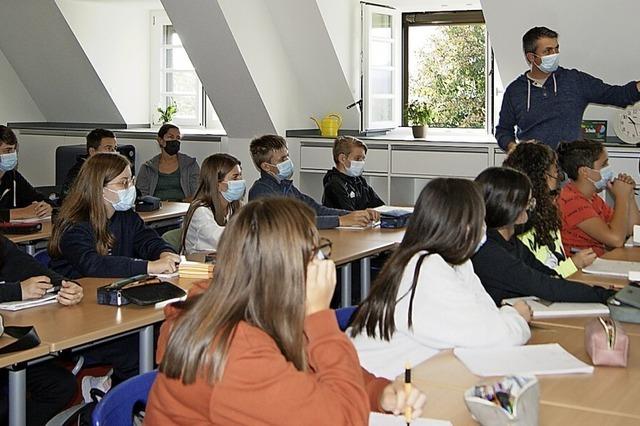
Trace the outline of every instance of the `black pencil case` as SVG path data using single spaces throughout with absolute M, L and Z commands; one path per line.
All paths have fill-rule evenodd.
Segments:
M 122 306 L 131 303 L 142 306 L 154 304 L 167 300 L 186 296 L 186 292 L 183 289 L 168 282 L 162 281 L 159 283 L 138 285 L 128 288 L 114 288 L 109 285 L 97 288 L 97 303 L 105 305 Z
M 38 222 L 34 223 L 20 223 L 4 222 L 0 222 L 0 232 L 4 234 L 29 234 L 36 233 L 42 230 L 42 223 Z

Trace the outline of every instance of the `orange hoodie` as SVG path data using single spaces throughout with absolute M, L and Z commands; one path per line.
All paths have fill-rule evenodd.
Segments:
M 382 391 L 389 381 L 372 375 L 361 368 L 353 345 L 339 328 L 333 311 L 326 310 L 307 317 L 305 321 L 305 333 L 308 339 L 307 354 L 310 370 L 302 373 L 286 360 L 271 337 L 260 329 L 245 322 L 240 323 L 232 340 L 224 373 L 221 381 L 211 386 L 202 376 L 193 384 L 185 385 L 160 373 L 149 395 L 145 421 L 145 425 L 253 425 L 264 424 L 283 425 L 287 424 L 304 425 L 365 425 L 368 421 L 368 414 L 371 409 L 380 411 L 379 402 Z M 164 354 L 172 325 L 181 312 L 179 308 L 169 306 L 164 309 L 167 319 L 161 328 L 156 358 L 159 362 Z M 202 292 L 210 285 L 207 281 L 194 284 L 189 293 L 191 297 Z

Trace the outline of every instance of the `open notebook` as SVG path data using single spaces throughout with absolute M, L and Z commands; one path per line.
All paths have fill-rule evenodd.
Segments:
M 406 426 L 406 422 L 403 416 L 397 416 L 390 414 L 371 412 L 369 418 L 369 426 Z M 423 418 L 417 418 L 419 419 L 412 420 L 410 424 L 413 426 L 450 426 L 453 424 L 448 421 Z
M 640 262 L 636 262 L 612 260 L 597 258 L 591 265 L 582 269 L 584 273 L 625 278 L 629 277 L 629 272 L 636 271 L 640 271 Z
M 454 348 L 454 355 L 474 374 L 479 376 L 532 375 L 572 374 L 581 373 L 592 373 L 594 368 L 576 358 L 557 343 L 551 344 L 531 345 L 512 347 L 482 348 Z
M 503 305 L 508 305 L 512 306 L 518 301 L 523 300 L 527 302 L 532 309 L 534 319 L 560 318 L 571 317 L 585 317 L 608 316 L 610 312 L 606 305 L 598 303 L 581 303 L 555 302 L 548 302 L 533 296 L 524 297 L 505 299 L 502 302 Z
M 0 310 L 17 311 L 25 309 L 44 305 L 49 304 L 56 303 L 57 299 L 56 300 L 57 294 L 54 293 L 50 294 L 45 294 L 43 297 L 36 299 L 25 300 L 0 303 Z

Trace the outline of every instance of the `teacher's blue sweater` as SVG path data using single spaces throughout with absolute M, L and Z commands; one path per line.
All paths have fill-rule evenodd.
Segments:
M 549 76 L 542 87 L 536 87 L 524 73 L 511 83 L 505 91 L 495 136 L 500 147 L 505 150 L 508 143 L 516 139 L 520 141 L 536 139 L 556 149 L 560 142 L 578 140 L 581 136 L 581 123 L 584 111 L 589 103 L 626 107 L 640 100 L 640 94 L 637 89 L 635 81 L 622 86 L 610 85 L 597 78 L 578 70 L 559 67 L 556 71 Z
M 302 201 L 315 211 L 316 215 L 316 225 L 318 229 L 327 229 L 334 228 L 339 226 L 339 217 L 351 213 L 349 210 L 335 209 L 323 206 L 307 195 L 302 193 L 294 186 L 292 181 L 284 179 L 280 180 L 261 170 L 261 177 L 252 186 L 249 192 L 249 201 L 263 197 L 271 196 L 292 197 Z
M 99 255 L 96 249 L 96 238 L 89 222 L 81 222 L 73 225 L 62 234 L 60 246 L 63 257 L 51 259 L 50 268 L 60 274 L 71 279 L 83 277 L 127 277 L 147 273 L 147 260 L 157 260 L 162 252 L 176 252 L 152 229 L 148 228 L 138 214 L 131 210 L 122 212 L 116 211 L 109 222 L 109 229 L 115 238 L 115 244 L 111 249 L 109 255 Z

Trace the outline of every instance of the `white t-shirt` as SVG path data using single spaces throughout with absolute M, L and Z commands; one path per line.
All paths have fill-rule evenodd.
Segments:
M 362 366 L 372 373 L 392 380 L 402 372 L 407 361 L 414 366 L 436 354 L 441 350 L 458 347 L 516 346 L 526 343 L 532 334 L 527 323 L 513 307 L 498 308 L 483 287 L 473 268 L 471 261 L 452 267 L 438 254 L 427 256 L 422 262 L 413 304 L 413 328 L 409 331 L 407 319 L 412 281 L 418 258 L 425 252 L 415 254 L 405 268 L 399 288 L 397 300 L 406 294 L 397 304 L 394 317 L 396 330 L 390 341 L 368 337 L 363 333 L 353 338 Z
M 195 210 L 188 228 L 184 248 L 186 254 L 190 254 L 194 252 L 211 251 L 217 250 L 218 243 L 225 227 L 219 225 L 215 220 L 214 215 L 211 209 L 202 205 Z

